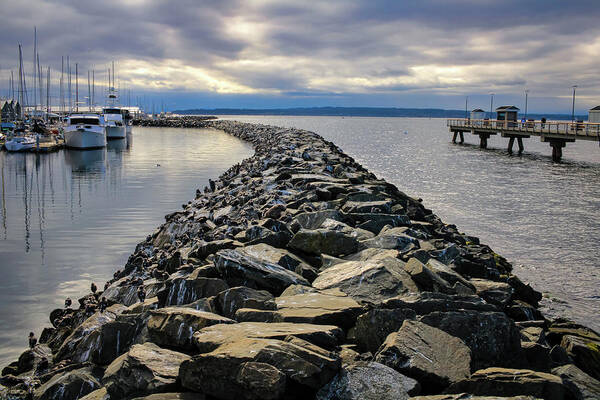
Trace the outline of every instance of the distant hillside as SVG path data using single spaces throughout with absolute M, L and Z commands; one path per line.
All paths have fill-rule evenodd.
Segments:
M 424 109 L 416 108 L 387 108 L 365 107 L 310 107 L 308 108 L 255 109 L 238 109 L 228 108 L 175 110 L 174 113 L 192 115 L 274 115 L 297 116 L 337 116 L 360 117 L 414 117 L 437 118 L 465 118 L 465 110 Z M 572 116 L 564 114 L 529 114 L 528 118 L 539 119 L 543 117 L 549 120 L 570 120 Z M 577 116 L 577 119 L 581 119 L 586 120 L 588 116 Z

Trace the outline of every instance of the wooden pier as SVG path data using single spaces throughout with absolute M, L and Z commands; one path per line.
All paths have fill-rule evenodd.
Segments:
M 464 143 L 464 133 L 469 132 L 480 137 L 480 148 L 487 148 L 487 140 L 493 135 L 499 134 L 503 137 L 509 138 L 508 147 L 508 152 L 512 154 L 514 142 L 517 141 L 519 149 L 519 155 L 524 150 L 523 139 L 533 136 L 539 136 L 542 142 L 547 142 L 552 148 L 552 156 L 554 161 L 560 161 L 562 156 L 562 149 L 567 143 L 582 140 L 600 142 L 600 123 L 566 122 L 551 121 L 547 122 L 529 120 L 525 122 L 508 120 L 448 119 L 447 125 L 453 134 L 453 143 L 460 137 L 460 143 Z

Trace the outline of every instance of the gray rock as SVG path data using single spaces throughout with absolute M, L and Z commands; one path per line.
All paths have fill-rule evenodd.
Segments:
M 284 384 L 278 371 L 283 372 L 290 381 L 314 390 L 325 384 L 336 374 L 340 367 L 340 360 L 326 356 L 324 351 L 317 352 L 292 343 L 271 339 L 238 338 L 239 340 L 223 344 L 211 352 L 198 355 L 181 365 L 180 374 L 181 382 L 184 387 L 223 399 L 256 399 L 258 394 L 263 393 L 264 399 L 279 399 Z M 251 368 L 247 375 L 259 376 L 251 386 L 252 376 L 245 376 L 242 368 Z M 267 364 L 275 368 L 259 368 L 256 364 L 248 366 L 248 362 Z
M 600 341 L 597 341 L 573 335 L 565 335 L 562 339 L 561 346 L 566 350 L 568 355 L 574 360 L 574 364 L 579 368 L 596 379 L 600 379 Z
M 547 400 L 563 400 L 565 397 L 565 387 L 559 377 L 551 374 L 529 370 L 501 368 L 486 368 L 488 369 L 478 370 L 469 378 L 450 386 L 446 391 L 448 393 L 461 393 L 466 392 L 474 395 L 489 396 L 532 396 Z
M 242 286 L 228 289 L 218 294 L 215 299 L 217 313 L 232 319 L 235 315 L 238 309 L 247 308 L 261 310 L 277 310 L 277 306 L 275 302 L 272 294 L 264 290 L 258 290 Z
M 284 249 L 276 248 L 267 244 L 263 243 L 244 247 L 244 252 L 249 255 L 265 261 L 270 264 L 275 264 L 294 272 L 310 281 L 314 280 L 317 274 L 317 270 L 313 267 L 292 253 Z
M 172 390 L 177 387 L 178 374 L 180 365 L 191 358 L 184 354 L 160 348 L 151 342 L 132 346 L 130 350 L 116 359 L 107 367 L 102 381 L 108 392 L 112 398 L 122 398 L 134 394 L 148 394 Z
M 387 299 L 408 292 L 417 292 L 419 289 L 411 278 L 402 268 L 404 263 L 396 259 L 389 258 L 381 260 L 361 262 L 357 261 L 351 261 L 335 265 L 320 273 L 313 283 L 314 287 L 320 289 L 338 288 L 360 303 L 378 304 Z
M 319 324 L 334 325 L 347 329 L 353 326 L 356 318 L 363 310 L 362 306 L 350 297 L 343 293 L 338 291 L 329 291 L 326 293 L 306 293 L 289 296 L 279 297 L 275 300 L 277 305 L 278 313 L 284 322 L 293 322 Z
M 223 324 L 211 326 L 194 333 L 194 341 L 200 353 L 206 353 L 214 350 L 220 346 L 225 344 L 234 342 L 246 338 L 269 339 L 283 339 L 291 335 L 305 340 L 318 346 L 329 349 L 334 348 L 343 341 L 343 331 L 336 326 L 293 323 L 284 322 L 278 323 L 243 322 L 236 324 Z
M 170 279 L 166 281 L 166 286 L 164 290 L 158 293 L 159 304 L 159 308 L 167 306 L 189 304 L 203 298 L 214 296 L 221 292 L 229 287 L 225 281 L 215 278 L 207 278 L 197 276 L 198 268 L 190 276 L 183 278 L 179 277 Z
M 147 324 L 150 340 L 155 343 L 164 347 L 174 348 L 182 350 L 193 350 L 194 346 L 192 339 L 193 333 L 205 327 L 217 324 L 230 324 L 236 322 L 228 318 L 208 312 L 195 310 L 190 308 L 176 307 L 167 307 L 152 311 Z
M 410 396 L 418 393 L 420 389 L 419 383 L 415 380 L 403 375 L 391 368 L 376 362 L 359 362 L 344 366 L 332 381 L 319 390 L 316 397 L 317 400 L 397 400 L 408 399 Z
M 452 383 L 458 382 L 470 376 L 470 367 L 471 353 L 468 347 L 459 339 L 448 334 L 441 330 L 416 321 L 406 320 L 399 331 L 389 335 L 375 356 L 376 361 L 395 369 L 400 372 L 416 379 L 430 390 L 441 389 Z
M 393 231 L 379 233 L 379 235 L 373 238 L 361 241 L 360 243 L 364 246 L 370 248 L 393 249 L 397 250 L 402 254 L 406 253 L 412 250 L 419 248 L 419 240 L 403 233 L 397 233 Z
M 107 388 L 102 387 L 99 389 L 95 390 L 92 392 L 79 399 L 82 400 L 108 400 L 111 398 L 110 397 L 106 389 Z
M 137 397 L 131 400 L 204 400 L 205 398 L 204 394 L 200 393 L 195 393 L 190 392 L 186 393 L 167 393 L 153 394 L 148 396 L 142 397 Z
M 404 269 L 419 286 L 424 291 L 429 291 L 447 293 L 453 293 L 452 288 L 448 282 L 440 277 L 437 273 L 424 264 L 416 258 L 410 258 L 404 266 Z
M 476 293 L 490 303 L 503 308 L 511 302 L 514 290 L 509 284 L 503 282 L 499 282 L 482 279 L 471 279 L 470 282 L 476 287 Z
M 419 396 L 411 397 L 410 400 L 543 400 L 538 398 L 530 396 L 513 396 L 509 397 L 499 396 L 480 396 L 467 393 L 462 393 L 458 394 L 449 394 L 437 395 Z
M 552 374 L 560 377 L 570 393 L 572 397 L 578 400 L 591 400 L 600 398 L 600 382 L 584 372 L 573 364 L 569 364 L 552 369 Z
M 48 345 L 42 344 L 38 344 L 33 348 L 27 350 L 20 355 L 18 360 L 17 371 L 17 375 L 28 371 L 35 370 L 38 365 L 46 359 L 47 364 L 51 365 L 53 361 L 52 351 Z
M 87 367 L 69 371 L 61 374 L 57 374 L 45 383 L 35 390 L 33 398 L 36 400 L 68 400 L 82 397 L 100 388 L 100 384 L 98 375 L 101 371 L 92 367 Z
M 281 398 L 285 392 L 286 384 L 286 375 L 277 368 L 269 364 L 260 362 L 247 362 L 240 365 L 235 382 L 239 384 L 243 394 L 243 398 L 248 399 L 264 400 L 277 399 Z
M 215 264 L 223 277 L 231 286 L 245 286 L 260 290 L 266 290 L 273 294 L 279 296 L 289 285 L 296 284 L 310 286 L 309 282 L 303 277 L 276 264 L 272 264 L 265 262 L 260 259 L 245 253 L 242 249 L 236 249 L 234 250 L 223 250 L 217 253 L 215 260 Z
M 338 210 L 319 210 L 321 211 L 302 213 L 296 215 L 294 221 L 296 221 L 300 226 L 302 228 L 311 230 L 319 228 L 323 222 L 327 219 L 331 219 L 339 221 L 343 221 L 343 218 L 341 214 Z
M 323 229 L 338 231 L 353 237 L 360 241 L 372 238 L 375 236 L 372 232 L 359 228 L 353 228 L 346 224 L 345 223 L 328 218 L 321 224 L 320 228 Z
M 238 322 L 263 322 L 268 323 L 279 322 L 283 322 L 283 319 L 279 312 L 275 311 L 267 310 L 261 310 L 246 308 L 242 308 L 237 310 L 234 319 Z
M 444 331 L 451 335 L 462 339 L 472 352 L 472 366 L 474 370 L 495 365 L 509 365 L 518 354 L 521 348 L 520 343 L 520 334 L 513 321 L 502 312 L 479 312 L 471 310 L 461 310 L 463 311 L 434 312 L 421 317 L 420 321 Z
M 348 213 L 346 218 L 354 222 L 356 227 L 367 230 L 378 235 L 384 226 L 389 225 L 394 227 L 403 226 L 407 226 L 411 224 L 409 217 L 405 215 L 391 214 L 367 213 Z
M 312 230 L 300 229 L 292 238 L 288 245 L 292 249 L 308 254 L 319 255 L 322 253 L 336 257 L 351 254 L 359 250 L 359 241 L 354 237 L 342 232 L 325 229 L 318 229 Z
M 421 293 L 409 293 L 388 299 L 382 303 L 382 307 L 394 309 L 401 308 L 408 308 L 414 310 L 417 314 L 422 315 L 437 311 L 445 311 L 472 310 L 481 312 L 492 311 L 498 311 L 495 306 L 487 303 L 478 296 L 451 295 L 440 293 L 425 292 Z
M 356 321 L 356 325 L 354 331 L 356 342 L 361 350 L 365 352 L 369 352 L 375 354 L 389 334 L 398 331 L 406 319 L 413 320 L 416 318 L 416 313 L 410 309 L 373 309 L 359 316 Z

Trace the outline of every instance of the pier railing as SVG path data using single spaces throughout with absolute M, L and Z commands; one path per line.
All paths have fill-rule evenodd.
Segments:
M 548 121 L 544 122 L 540 121 L 528 121 L 524 122 L 518 121 L 493 120 L 481 119 L 447 119 L 447 126 L 452 127 L 463 127 L 469 129 L 475 129 L 505 131 L 512 131 L 522 133 L 530 132 L 529 133 L 541 135 L 546 134 L 561 135 L 577 137 L 596 138 L 600 141 L 600 123 L 574 122 L 570 122 Z

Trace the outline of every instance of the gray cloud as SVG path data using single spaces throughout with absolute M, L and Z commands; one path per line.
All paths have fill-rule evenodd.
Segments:
M 579 0 L 568 2 L 540 0 L 523 1 L 459 0 L 398 1 L 392 0 L 330 0 L 326 2 L 217 0 L 195 1 L 131 0 L 127 1 L 22 0 L 4 4 L 0 22 L 0 93 L 4 93 L 9 69 L 16 70 L 18 41 L 24 44 L 25 61 L 30 64 L 32 56 L 33 25 L 38 27 L 41 62 L 60 71 L 60 56 L 69 54 L 73 63 L 79 62 L 83 71 L 93 67 L 103 72 L 111 60 L 118 60 L 120 82 L 136 91 L 165 90 L 204 93 L 255 94 L 279 96 L 331 98 L 334 103 L 343 93 L 345 99 L 355 98 L 358 106 L 369 95 L 386 102 L 393 101 L 389 96 L 378 97 L 381 93 L 410 92 L 430 97 L 434 107 L 436 96 L 485 93 L 520 93 L 527 86 L 531 93 L 548 98 L 564 96 L 572 84 L 579 83 L 582 102 L 595 103 L 593 97 L 600 87 L 595 57 L 600 48 L 599 12 L 596 1 Z M 105 79 L 99 71 L 98 81 Z

